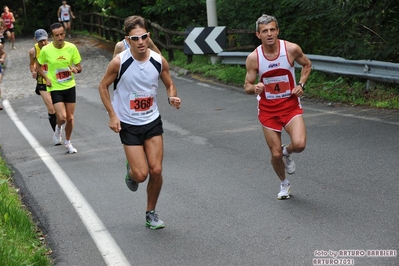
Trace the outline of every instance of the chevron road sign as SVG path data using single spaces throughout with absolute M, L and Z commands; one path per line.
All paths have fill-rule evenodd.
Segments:
M 184 54 L 188 55 L 197 54 L 216 54 L 223 51 L 226 46 L 226 26 L 220 26 L 218 27 L 197 27 L 190 29 L 186 30 L 186 38 L 184 42 Z

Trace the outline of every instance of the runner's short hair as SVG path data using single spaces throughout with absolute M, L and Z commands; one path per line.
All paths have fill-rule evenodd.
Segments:
M 144 18 L 140 16 L 130 16 L 126 18 L 124 22 L 124 28 L 126 35 L 127 37 L 132 29 L 139 28 L 143 28 L 147 30 L 146 22 Z
M 256 22 L 256 32 L 259 32 L 259 25 L 262 24 L 269 24 L 270 22 L 274 22 L 276 23 L 276 27 L 277 29 L 279 28 L 277 20 L 274 16 L 266 15 L 268 14 L 263 14 L 261 17 L 260 16 Z
M 59 22 L 56 22 L 50 25 L 50 31 L 52 34 L 52 30 L 55 29 L 61 28 L 61 27 L 65 29 L 63 24 Z

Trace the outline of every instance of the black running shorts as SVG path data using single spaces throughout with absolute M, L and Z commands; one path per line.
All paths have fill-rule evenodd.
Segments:
M 51 91 L 51 96 L 53 104 L 55 104 L 59 102 L 70 103 L 76 103 L 76 88 L 74 87 L 71 88 L 66 90 L 56 91 Z
M 46 84 L 37 84 L 35 91 L 36 94 L 39 95 L 40 95 L 40 91 L 47 91 L 46 86 Z
M 146 139 L 163 134 L 163 124 L 160 116 L 155 120 L 146 125 L 138 126 L 132 125 L 121 122 L 121 130 L 119 133 L 122 144 L 132 146 L 143 145 Z

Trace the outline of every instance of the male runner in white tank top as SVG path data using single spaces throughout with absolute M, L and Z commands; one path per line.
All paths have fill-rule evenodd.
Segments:
M 158 80 L 161 79 L 166 88 L 169 104 L 179 110 L 181 101 L 177 96 L 177 92 L 169 71 L 169 65 L 164 57 L 148 48 L 150 34 L 147 30 L 144 19 L 139 16 L 131 16 L 125 20 L 126 40 L 130 47 L 114 57 L 109 64 L 105 73 L 99 85 L 99 92 L 103 103 L 109 115 L 109 126 L 115 133 L 119 133 L 124 149 L 127 160 L 127 172 L 125 181 L 129 189 L 135 192 L 138 188 L 138 184 L 144 182 L 149 175 L 147 190 L 146 225 L 152 229 L 159 229 L 165 227 L 164 222 L 158 218 L 155 209 L 162 186 L 163 134 L 162 122 L 157 105 Z M 114 82 L 114 97 L 112 103 L 108 87 Z
M 247 57 L 246 64 L 247 70 L 244 87 L 244 91 L 248 94 L 253 94 L 257 95 L 258 103 L 258 118 L 263 128 L 263 131 L 266 141 L 271 153 L 271 162 L 274 169 L 281 182 L 280 187 L 280 191 L 277 196 L 278 199 L 286 199 L 290 198 L 290 184 L 285 175 L 285 171 L 289 174 L 295 173 L 295 163 L 289 154 L 302 152 L 305 148 L 306 144 L 306 130 L 304 121 L 302 115 L 303 112 L 299 97 L 303 96 L 306 82 L 311 70 L 311 63 L 302 50 L 297 44 L 278 39 L 279 30 L 278 23 L 275 17 L 267 15 L 263 15 L 256 21 L 256 35 L 261 40 L 262 44 Z M 281 135 L 283 127 L 288 134 L 291 140 L 291 144 L 282 146 Z M 294 61 L 302 66 L 302 72 L 298 83 L 296 83 L 294 67 Z M 258 77 L 258 83 L 254 83 Z
M 70 5 L 67 5 L 67 1 L 65 0 L 64 0 L 58 10 L 57 14 L 59 22 L 62 22 L 66 31 L 68 38 L 71 38 L 71 20 L 75 18 L 75 16 L 74 16 Z

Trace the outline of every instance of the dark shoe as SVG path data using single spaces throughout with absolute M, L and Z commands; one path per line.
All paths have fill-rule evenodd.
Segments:
M 125 177 L 125 181 L 128 188 L 132 191 L 137 191 L 139 184 L 139 183 L 135 181 L 130 178 L 129 173 L 130 167 L 128 162 L 126 162 L 127 172 L 126 176 Z

